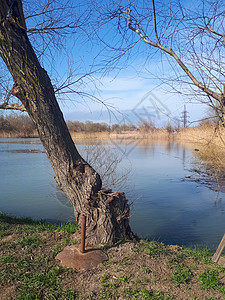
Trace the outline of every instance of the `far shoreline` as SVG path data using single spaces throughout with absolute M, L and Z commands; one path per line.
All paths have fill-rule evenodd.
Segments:
M 224 159 L 225 153 L 225 130 L 222 126 L 216 125 L 205 124 L 200 126 L 185 128 L 174 130 L 169 130 L 164 128 L 160 129 L 156 128 L 146 131 L 141 130 L 127 131 L 123 131 L 123 133 L 110 132 L 106 131 L 100 132 L 77 132 L 71 131 L 71 136 L 75 144 L 83 141 L 87 142 L 100 144 L 112 141 L 113 144 L 118 143 L 124 144 L 128 143 L 132 143 L 132 141 L 141 145 L 146 145 L 154 143 L 161 144 L 168 144 L 175 142 L 182 146 L 184 145 L 194 151 L 195 154 L 206 164 L 213 167 L 216 172 L 216 176 L 225 171 L 225 163 Z M 37 132 L 33 132 L 27 136 L 10 133 L 0 133 L 0 138 L 38 138 Z

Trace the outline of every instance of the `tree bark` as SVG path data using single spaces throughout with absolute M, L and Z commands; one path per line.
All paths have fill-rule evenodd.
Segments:
M 0 54 L 12 76 L 14 81 L 14 85 L 11 92 L 15 96 L 20 100 L 34 123 L 38 131 L 40 139 L 55 173 L 55 179 L 60 188 L 63 190 L 73 205 L 79 226 L 81 221 L 80 215 L 87 215 L 87 241 L 91 244 L 112 244 L 123 238 L 128 239 L 133 237 L 129 224 L 129 206 L 123 193 L 105 193 L 100 191 L 102 183 L 99 174 L 81 157 L 76 148 L 71 137 L 56 99 L 53 87 L 46 71 L 42 68 L 28 39 L 21 1 L 17 0 L 9 11 L 9 0 L 2 0 L 0 8 Z

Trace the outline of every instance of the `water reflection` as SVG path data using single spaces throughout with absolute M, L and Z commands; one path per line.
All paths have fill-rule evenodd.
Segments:
M 18 138 L 20 139 L 16 138 L 0 138 L 0 144 L 41 144 L 41 142 L 39 138 Z
M 179 145 L 173 141 L 166 143 L 161 141 L 149 142 L 140 139 L 134 143 L 126 141 L 120 142 L 118 149 L 115 143 L 111 145 L 106 141 L 102 141 L 108 146 L 128 154 L 125 160 L 121 161 L 120 167 L 122 171 L 127 167 L 128 162 L 133 166 L 124 190 L 129 200 L 134 203 L 131 220 L 131 226 L 134 232 L 141 236 L 161 241 L 167 243 L 173 243 L 181 245 L 208 244 L 212 249 L 216 247 L 224 234 L 225 220 L 224 215 L 225 207 L 224 194 L 209 189 L 200 181 L 193 180 L 193 169 L 197 169 L 197 160 L 193 159 L 192 150 L 183 145 Z M 8 214 L 19 216 L 27 216 L 38 219 L 44 219 L 59 222 L 74 221 L 74 213 L 69 201 L 56 185 L 54 181 L 54 174 L 39 140 L 0 139 L 0 165 L 1 177 L 0 186 L 1 192 L 0 196 L 1 210 Z M 85 149 L 84 143 L 80 142 L 78 146 L 80 151 Z M 213 180 L 208 177 L 208 181 Z
M 38 149 L 23 149 L 13 150 L 7 149 L 5 150 L 0 150 L 0 152 L 4 152 L 17 153 L 44 153 L 46 152 Z
M 192 245 L 198 243 L 208 244 L 212 248 L 216 247 L 224 233 L 224 227 L 225 223 L 224 214 L 224 194 L 220 193 L 221 205 L 215 208 L 214 204 L 217 198 L 217 193 L 209 189 L 204 185 L 194 181 L 188 181 L 185 179 L 193 175 L 191 168 L 200 162 L 193 161 L 192 150 L 187 148 L 183 145 L 172 143 L 165 144 L 161 143 L 152 145 L 144 145 L 139 144 L 136 148 L 136 152 L 132 151 L 130 158 L 135 170 L 135 189 L 137 200 L 135 204 L 135 210 L 131 222 L 133 230 L 145 237 L 152 238 L 169 243 L 176 243 L 182 245 Z
M 183 167 L 185 168 L 186 152 L 186 151 L 184 147 L 183 148 L 182 154 L 183 162 Z

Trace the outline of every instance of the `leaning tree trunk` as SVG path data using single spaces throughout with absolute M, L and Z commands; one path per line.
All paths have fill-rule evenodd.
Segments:
M 55 179 L 60 188 L 63 190 L 73 205 L 79 226 L 81 221 L 80 215 L 87 215 L 87 239 L 92 244 L 112 244 L 118 240 L 124 238 L 130 238 L 133 236 L 129 224 L 129 206 L 123 193 L 108 193 L 101 190 L 101 180 L 98 174 L 79 154 L 73 142 L 56 99 L 53 87 L 46 71 L 42 68 L 28 39 L 21 1 L 15 1 L 9 15 L 9 0 L 1 0 L 0 11 L 0 54 L 13 78 L 14 84 L 11 93 L 21 101 L 36 127 L 49 160 L 55 172 Z

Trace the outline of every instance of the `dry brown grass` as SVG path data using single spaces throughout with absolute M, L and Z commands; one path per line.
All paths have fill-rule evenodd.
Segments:
M 221 127 L 217 127 L 210 125 L 205 125 L 203 126 L 185 129 L 182 130 L 177 134 L 176 139 L 179 143 L 187 144 L 187 143 L 198 150 L 196 153 L 204 162 L 211 165 L 213 169 L 219 172 L 225 169 L 225 163 L 224 159 L 225 151 L 225 129 Z
M 212 125 L 204 125 L 196 127 L 183 129 L 170 133 L 165 129 L 157 129 L 147 132 L 138 131 L 137 133 L 125 134 L 119 134 L 106 132 L 94 133 L 72 133 L 72 137 L 75 141 L 79 140 L 92 141 L 103 141 L 116 140 L 120 143 L 125 143 L 131 140 L 137 141 L 138 139 L 138 144 L 167 143 L 172 141 L 176 141 L 180 144 L 184 144 L 194 150 L 198 150 L 193 153 L 199 156 L 202 161 L 212 167 L 215 173 L 224 171 L 225 167 L 225 162 L 224 158 L 225 154 L 225 129 L 218 126 L 216 127 Z
M 0 138 L 38 138 L 38 134 L 36 130 L 32 131 L 31 133 L 27 134 L 21 131 L 22 132 L 9 132 L 1 131 L 0 134 Z
M 217 127 L 210 125 L 203 125 L 201 126 L 184 129 L 170 133 L 165 129 L 155 129 L 148 132 L 141 131 L 137 131 L 136 133 L 125 134 L 121 134 L 106 132 L 93 132 L 89 133 L 85 132 L 71 132 L 71 135 L 74 141 L 85 141 L 88 143 L 94 143 L 104 141 L 116 140 L 120 143 L 125 143 L 129 141 L 134 140 L 140 144 L 144 144 L 161 143 L 159 144 L 167 143 L 172 141 L 176 141 L 180 144 L 184 144 L 192 149 L 196 148 L 200 151 L 195 152 L 204 162 L 208 163 L 218 170 L 220 171 L 225 169 L 225 163 L 224 159 L 225 151 L 225 129 L 221 127 L 217 126 Z M 1 132 L 0 136 L 5 138 L 18 137 L 22 137 L 17 134 Z
M 79 140 L 108 140 L 112 139 L 123 140 L 128 140 L 132 139 L 137 140 L 150 140 L 148 141 L 157 140 L 163 140 L 167 141 L 169 137 L 170 138 L 173 137 L 173 134 L 169 134 L 167 130 L 165 129 L 157 129 L 147 132 L 137 131 L 136 133 L 124 134 L 105 132 L 93 132 L 89 133 L 85 132 L 71 132 L 71 135 L 74 140 L 74 141 Z
M 86 132 L 71 132 L 72 139 L 75 141 L 78 140 L 105 140 L 109 139 L 110 132 L 91 132 L 90 133 Z
M 176 139 L 180 142 L 204 145 L 207 145 L 213 143 L 219 146 L 225 145 L 222 140 L 224 140 L 225 142 L 225 129 L 221 127 L 210 125 L 204 125 L 202 126 L 190 128 L 182 129 L 176 134 Z

